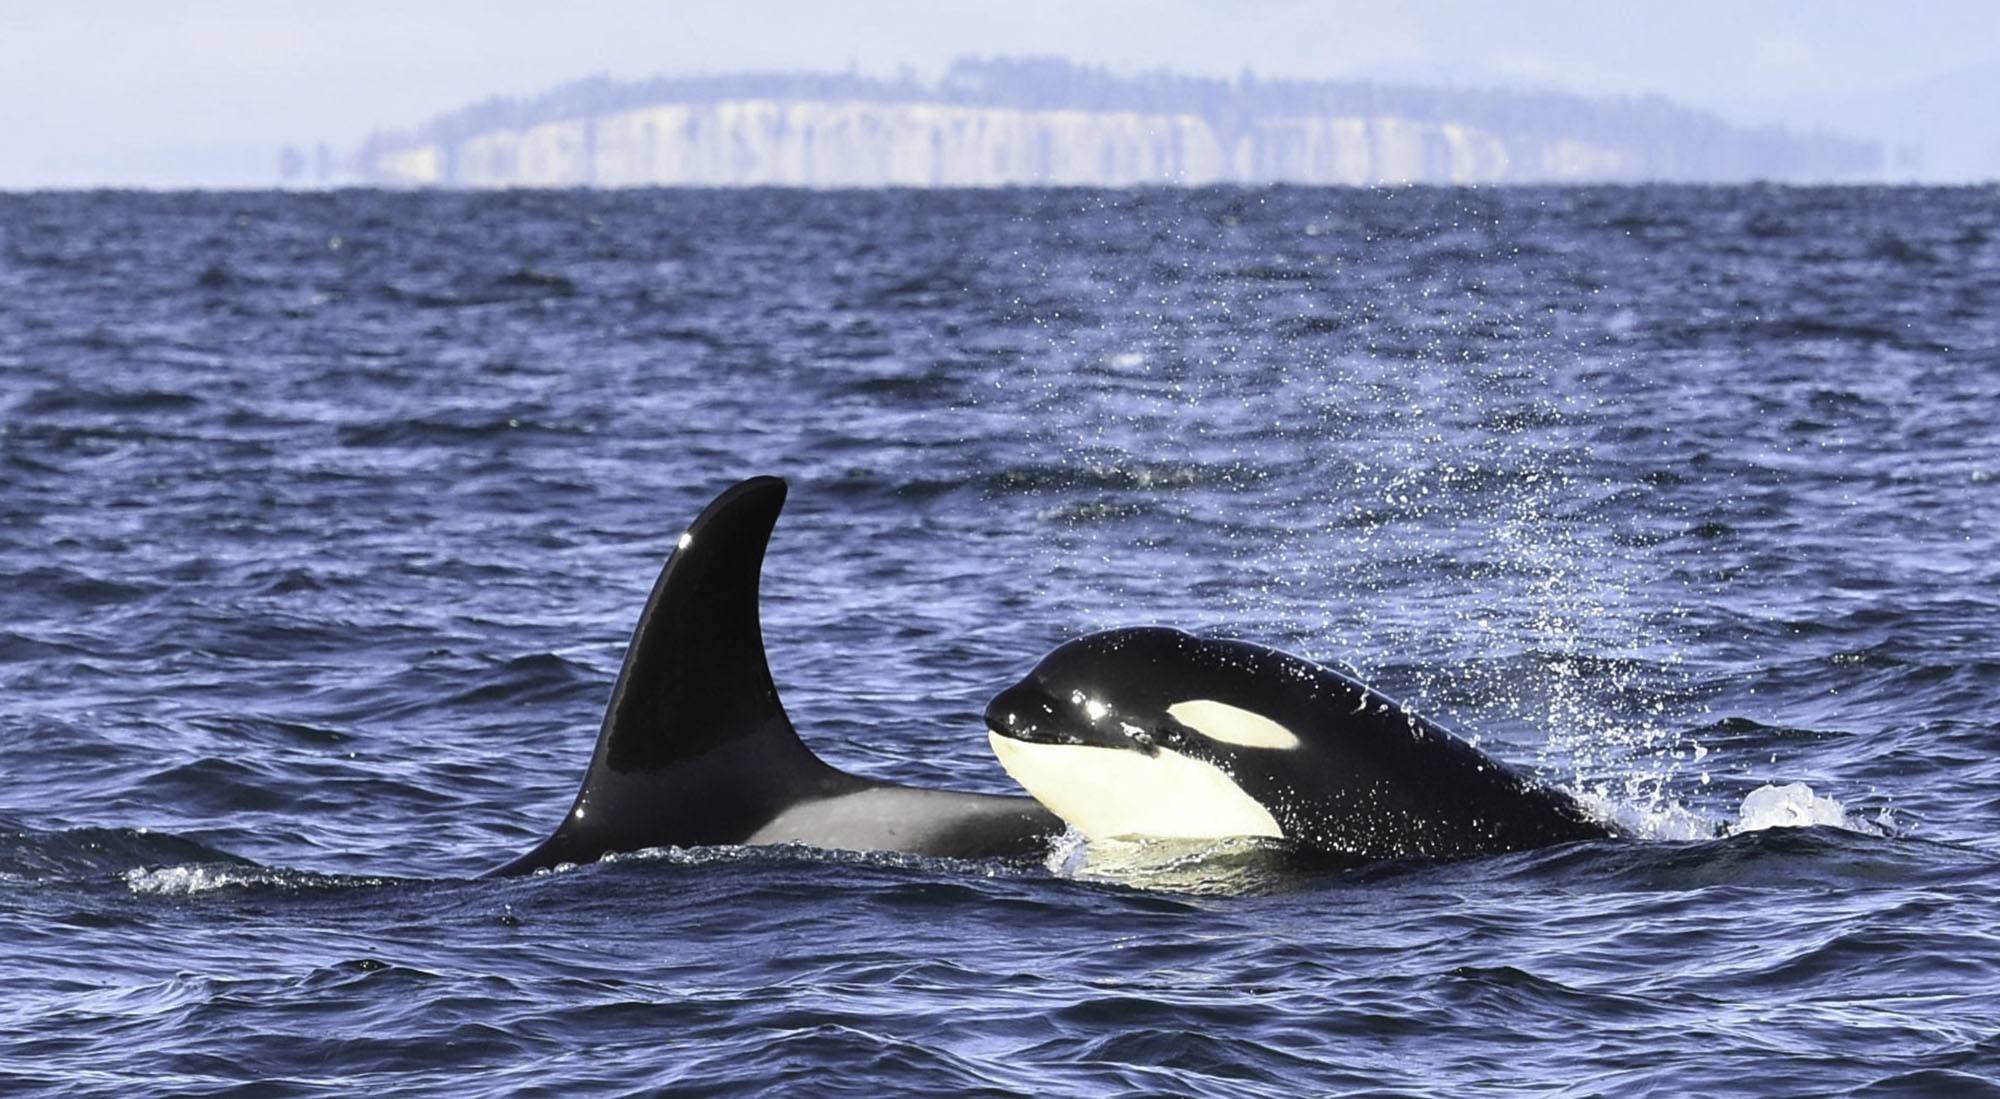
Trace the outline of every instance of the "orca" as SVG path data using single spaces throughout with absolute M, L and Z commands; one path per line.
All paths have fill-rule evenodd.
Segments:
M 549 839 L 488 875 L 516 875 L 653 847 L 795 844 L 828 849 L 900 852 L 954 858 L 1033 858 L 1065 829 L 1060 820 L 1030 798 L 910 787 L 851 775 L 824 763 L 801 742 L 783 707 L 765 658 L 757 594 L 764 554 L 788 489 L 782 479 L 758 476 L 722 491 L 682 536 L 667 559 L 638 621 L 609 701 L 592 758 L 572 807 Z
M 1275 649 L 1240 641 L 1201 638 L 1170 628 L 1138 627 L 1091 634 L 1053 649 L 1023 680 L 994 697 L 985 714 L 990 744 L 1001 765 L 1021 786 L 1090 841 L 1118 838 L 1201 840 L 1264 836 L 1297 850 L 1362 860 L 1399 858 L 1446 859 L 1612 837 L 1614 830 L 1589 816 L 1572 797 L 1514 771 L 1438 725 L 1333 669 Z

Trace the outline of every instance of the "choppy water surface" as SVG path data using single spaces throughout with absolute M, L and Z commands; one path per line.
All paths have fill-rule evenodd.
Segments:
M 1607 189 L 1603 190 L 404 195 L 0 196 L 0 1088 L 113 1094 L 697 1091 L 1294 1094 L 1955 1093 L 2000 1087 L 2000 195 L 1970 190 Z M 808 742 L 840 767 L 911 782 L 1004 791 L 978 718 L 986 700 L 1057 642 L 1098 626 L 1155 621 L 1251 638 L 1345 665 L 1625 822 L 1641 838 L 1454 863 L 1278 873 L 1255 851 L 1054 851 L 1045 870 L 773 850 L 666 851 L 519 881 L 474 880 L 547 833 L 574 793 L 631 622 L 678 529 L 726 482 L 764 471 L 794 485 L 765 570 L 766 637 L 777 679 Z

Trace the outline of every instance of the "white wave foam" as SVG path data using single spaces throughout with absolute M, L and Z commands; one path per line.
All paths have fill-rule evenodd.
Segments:
M 137 867 L 126 871 L 123 877 L 132 894 L 151 896 L 191 896 L 233 888 L 274 886 L 295 889 L 361 887 L 392 884 L 394 879 L 370 877 L 350 877 L 247 865 L 186 864 L 166 867 Z
M 977 859 L 957 859 L 895 851 L 839 849 L 794 842 L 780 844 L 649 847 L 629 852 L 609 852 L 590 864 L 562 863 L 533 871 L 531 877 L 570 873 L 586 866 L 628 863 L 658 863 L 694 867 L 741 863 L 763 863 L 802 860 L 905 869 L 949 867 L 955 872 L 991 877 L 1011 876 L 1005 865 Z
M 1850 817 L 1841 803 L 1834 798 L 1818 795 L 1807 783 L 1795 782 L 1783 785 L 1763 785 L 1746 795 L 1739 811 L 1739 819 L 1732 831 L 1739 833 L 1786 827 L 1830 826 L 1852 831 L 1873 832 L 1859 821 Z
M 1083 834 L 1071 826 L 1051 841 L 1049 853 L 1045 861 L 1045 866 L 1052 875 L 1065 878 L 1076 878 L 1089 860 L 1089 845 Z
M 1266 892 L 1294 878 L 1284 843 L 1265 837 L 1240 837 L 1196 840 L 1148 838 L 1086 840 L 1072 829 L 1057 839 L 1046 864 L 1051 873 L 1063 879 L 1182 894 L 1243 895 Z
M 189 896 L 234 887 L 277 883 L 281 879 L 274 872 L 255 867 L 209 866 L 198 864 L 157 868 L 137 867 L 125 872 L 124 879 L 133 894 L 160 896 Z
M 1838 799 L 1817 794 L 1809 784 L 1797 782 L 1782 785 L 1766 784 L 1746 794 L 1733 822 L 1715 820 L 1655 791 L 1649 797 L 1619 796 L 1601 784 L 1574 793 L 1581 805 L 1594 817 L 1637 839 L 1665 842 L 1694 842 L 1773 828 L 1827 826 L 1865 834 L 1886 835 L 1894 832 L 1885 809 L 1880 822 L 1871 822 L 1848 812 Z
M 1715 838 L 1722 829 L 1721 823 L 1688 808 L 1677 800 L 1667 797 L 1656 789 L 1649 795 L 1637 798 L 1616 796 L 1605 786 L 1600 784 L 1573 793 L 1579 804 L 1594 818 L 1636 839 L 1663 842 L 1693 842 Z

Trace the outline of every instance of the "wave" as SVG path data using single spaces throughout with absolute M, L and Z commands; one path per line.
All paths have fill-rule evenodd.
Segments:
M 325 874 L 298 870 L 262 867 L 252 863 L 243 862 L 222 864 L 206 863 L 153 867 L 137 867 L 127 870 L 121 877 L 132 894 L 143 896 L 186 897 L 232 890 L 274 890 L 288 892 L 311 890 L 343 890 L 402 884 L 402 878 Z
M 448 309 L 573 297 L 579 292 L 578 284 L 566 276 L 529 267 L 520 267 L 496 275 L 466 278 L 444 285 L 383 284 L 377 291 L 384 299 L 421 308 Z
M 85 827 L 47 831 L 19 828 L 0 830 L 0 874 L 17 881 L 36 882 L 103 878 L 118 875 L 140 866 L 199 864 L 234 868 L 253 867 L 255 863 L 188 838 L 142 828 Z
M 593 696 L 604 688 L 601 673 L 594 668 L 553 653 L 546 652 L 511 658 L 481 681 L 451 694 L 443 700 L 442 705 L 471 708 L 490 705 L 518 705 Z M 427 698 L 422 704 L 435 706 L 441 703 Z
M 189 837 L 143 828 L 88 827 L 43 830 L 15 826 L 0 831 L 0 887 L 40 889 L 118 884 L 135 896 L 185 897 L 231 890 L 274 889 L 289 892 L 394 885 L 403 879 L 384 876 L 333 874 L 267 866 Z
M 163 585 L 127 576 L 115 579 L 94 575 L 69 567 L 44 565 L 0 575 L 0 584 L 18 591 L 31 591 L 56 596 L 69 603 L 97 607 L 136 602 L 156 594 L 164 589 Z
M 156 389 L 117 390 L 62 384 L 31 391 L 14 403 L 11 411 L 23 417 L 45 417 L 79 413 L 118 416 L 162 412 L 172 413 L 185 412 L 200 408 L 205 402 L 196 394 Z
M 1244 462 L 1207 463 L 1195 462 L 1139 462 L 1129 461 L 1070 464 L 1045 464 L 1016 466 L 988 477 L 986 487 L 997 495 L 1086 489 L 1137 491 L 1166 491 L 1203 488 L 1239 488 L 1262 483 L 1272 476 L 1267 469 Z
M 467 410 L 462 412 L 346 424 L 337 429 L 337 438 L 342 445 L 355 448 L 382 448 L 436 446 L 456 446 L 488 440 L 539 437 L 569 437 L 580 433 L 577 428 L 546 424 L 530 418 L 498 412 Z

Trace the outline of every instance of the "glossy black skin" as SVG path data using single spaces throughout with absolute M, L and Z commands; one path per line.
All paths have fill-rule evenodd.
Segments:
M 1278 650 L 1243 642 L 1199 638 L 1177 630 L 1146 626 L 1092 634 L 1055 649 L 1020 683 L 997 695 L 985 713 L 994 733 L 1030 743 L 1087 744 L 1149 753 L 1170 750 L 1217 765 L 1275 817 L 1288 841 L 1323 852 L 1368 858 L 1450 858 L 1612 837 L 1613 829 L 1590 818 L 1569 795 L 1526 778 L 1442 728 L 1339 672 Z M 1267 717 L 1289 729 L 1302 742 L 1295 749 L 1264 749 L 1217 742 L 1167 716 L 1170 705 L 1196 699 L 1220 701 Z M 1093 721 L 1085 701 L 1105 707 Z
M 906 788 L 845 773 L 820 760 L 801 742 L 786 715 L 766 662 L 758 611 L 758 587 L 764 551 L 787 492 L 783 480 L 760 476 L 726 489 L 702 512 L 666 563 L 640 617 L 605 714 L 591 763 L 570 812 L 548 840 L 491 874 L 510 875 L 652 847 L 774 843 L 891 850 L 948 857 L 1034 857 L 1064 826 L 1033 799 Z

